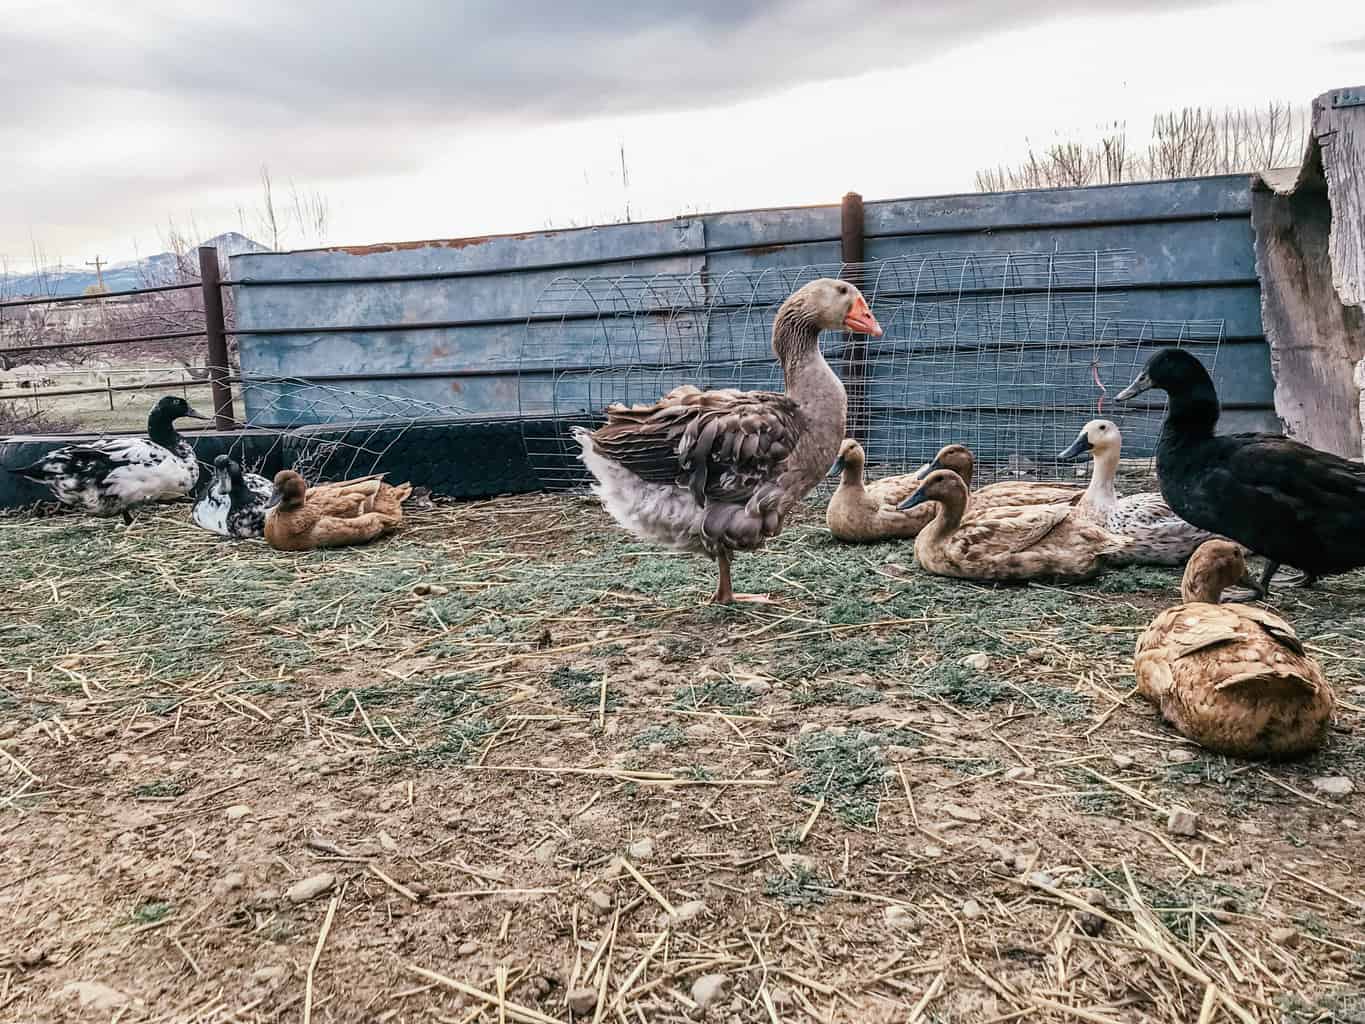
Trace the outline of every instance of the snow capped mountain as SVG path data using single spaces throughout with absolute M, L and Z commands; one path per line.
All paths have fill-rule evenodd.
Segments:
M 17 298 L 31 296 L 46 296 L 55 297 L 77 295 L 98 284 L 100 278 L 92 268 L 57 266 L 35 273 L 0 275 L 0 298 Z M 111 264 L 103 268 L 102 276 L 105 288 L 112 292 L 158 284 L 173 283 L 177 280 L 177 255 L 172 252 L 163 252 L 142 259 Z M 201 245 L 217 247 L 221 259 L 244 252 L 267 252 L 267 247 L 238 232 L 225 232 L 204 241 Z M 197 258 L 191 250 L 187 257 L 197 270 Z

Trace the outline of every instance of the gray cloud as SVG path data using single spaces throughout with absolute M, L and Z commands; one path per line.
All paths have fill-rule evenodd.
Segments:
M 9 138 L 33 140 L 33 148 L 12 147 L 6 185 L 24 201 L 0 218 L 0 251 L 43 227 L 96 217 L 112 200 L 132 215 L 158 211 L 210 188 L 250 187 L 255 168 L 265 161 L 301 178 L 347 177 L 396 172 L 420 165 L 425 147 L 471 125 L 522 124 L 701 107 L 743 99 L 790 86 L 925 61 L 954 46 L 1040 19 L 1038 7 L 1007 0 L 608 0 L 598 3 L 390 0 L 386 3 L 250 0 L 208 7 L 131 0 L 106 15 L 99 5 L 69 5 L 70 24 L 54 23 L 49 5 L 36 4 L 0 23 L 0 92 L 10 100 Z M 130 119 L 160 158 L 131 166 L 125 147 L 79 146 L 81 137 L 109 118 Z M 1180 0 L 1053 0 L 1045 15 L 1186 8 Z M 952 102 L 948 91 L 922 102 Z M 59 145 L 62 161 L 43 152 Z M 806 126 L 816 140 L 820 125 Z

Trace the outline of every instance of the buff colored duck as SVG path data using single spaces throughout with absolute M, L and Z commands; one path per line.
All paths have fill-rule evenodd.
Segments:
M 1175 514 L 1159 492 L 1146 492 L 1118 498 L 1114 483 L 1121 456 L 1122 434 L 1115 423 L 1097 418 L 1085 424 L 1074 443 L 1057 457 L 1065 461 L 1089 455 L 1094 459 L 1091 480 L 1076 508 L 1076 514 L 1112 532 L 1132 539 L 1130 555 L 1135 564 L 1180 565 L 1203 543 L 1215 535 L 1188 523 Z
M 996 482 L 970 492 L 970 510 L 973 515 L 977 512 L 995 508 L 1078 502 L 1085 490 L 1077 485 L 1043 482 L 1010 480 Z M 971 450 L 960 444 L 951 444 L 941 449 L 932 461 L 919 469 L 916 475 L 921 479 L 938 470 L 951 470 L 961 477 L 970 489 L 974 474 L 975 460 Z
M 1308 753 L 1322 744 L 1335 706 L 1334 692 L 1287 622 L 1272 612 L 1251 605 L 1218 603 L 1223 590 L 1233 584 L 1250 582 L 1241 548 L 1230 540 L 1214 539 L 1204 542 L 1191 557 L 1182 580 L 1182 604 L 1161 612 L 1137 641 L 1134 664 L 1139 691 L 1159 708 L 1163 717 L 1179 732 L 1215 752 L 1249 758 L 1286 758 Z
M 844 542 L 871 542 L 901 538 L 913 538 L 934 516 L 934 506 L 926 505 L 903 512 L 897 506 L 919 488 L 921 480 L 911 474 L 885 477 L 869 482 L 864 480 L 865 452 L 857 440 L 845 439 L 829 475 L 840 474 L 841 480 L 826 509 L 826 523 L 833 536 Z
M 274 478 L 272 498 L 268 501 L 264 533 L 268 543 L 277 550 L 302 551 L 323 547 L 337 547 L 363 543 L 396 529 L 402 522 L 401 504 L 411 491 L 410 485 L 382 485 L 372 491 L 367 488 L 352 493 L 322 489 L 321 494 L 310 491 L 302 477 L 292 470 L 283 470 Z
M 671 548 L 703 554 L 716 560 L 720 576 L 713 601 L 768 600 L 767 595 L 740 595 L 732 590 L 730 567 L 734 552 L 758 549 L 782 531 L 787 514 L 822 480 L 846 435 L 846 392 L 818 348 L 821 331 L 843 330 L 880 336 L 882 331 L 860 290 L 846 282 L 825 278 L 807 284 L 785 299 L 774 320 L 771 344 L 783 371 L 784 392 L 726 390 L 704 391 L 685 384 L 651 405 L 607 407 L 607 423 L 596 431 L 574 428 L 582 459 L 597 482 L 593 489 L 612 518 L 636 536 Z
M 937 516 L 915 537 L 915 557 L 921 566 L 935 575 L 986 581 L 1020 582 L 1038 579 L 1087 580 L 1110 568 L 1125 563 L 1130 541 L 1073 515 L 1074 509 L 1066 504 L 1015 506 L 971 510 L 967 517 L 970 495 L 963 477 L 949 468 L 929 472 L 917 492 L 900 504 L 902 508 L 912 508 L 924 502 L 938 502 Z

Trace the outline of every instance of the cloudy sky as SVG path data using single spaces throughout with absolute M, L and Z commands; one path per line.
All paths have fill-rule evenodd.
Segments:
M 242 228 L 257 236 L 260 168 L 267 165 L 280 192 L 291 182 L 328 199 L 330 243 L 362 243 L 534 229 L 618 218 L 628 202 L 634 217 L 666 217 L 680 212 L 834 201 L 851 188 L 873 198 L 971 190 L 975 170 L 1019 157 L 1026 142 L 1094 134 L 1100 124 L 1122 119 L 1140 137 L 1155 112 L 1192 104 L 1242 106 L 1283 99 L 1301 103 L 1334 86 L 1365 84 L 1365 5 L 1356 0 L 1052 0 L 1044 6 L 1005 0 L 608 0 L 593 4 L 528 0 L 240 0 L 212 5 L 146 0 L 0 0 L 0 95 L 5 95 L 5 168 L 0 177 L 0 261 L 22 270 L 38 251 L 46 262 L 121 259 L 162 250 L 170 223 L 201 236 Z

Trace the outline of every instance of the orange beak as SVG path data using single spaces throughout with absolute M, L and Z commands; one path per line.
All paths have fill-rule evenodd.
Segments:
M 855 297 L 854 302 L 844 322 L 845 328 L 851 332 L 867 334 L 873 337 L 879 337 L 883 336 L 883 330 L 871 311 L 864 297 L 860 294 Z

